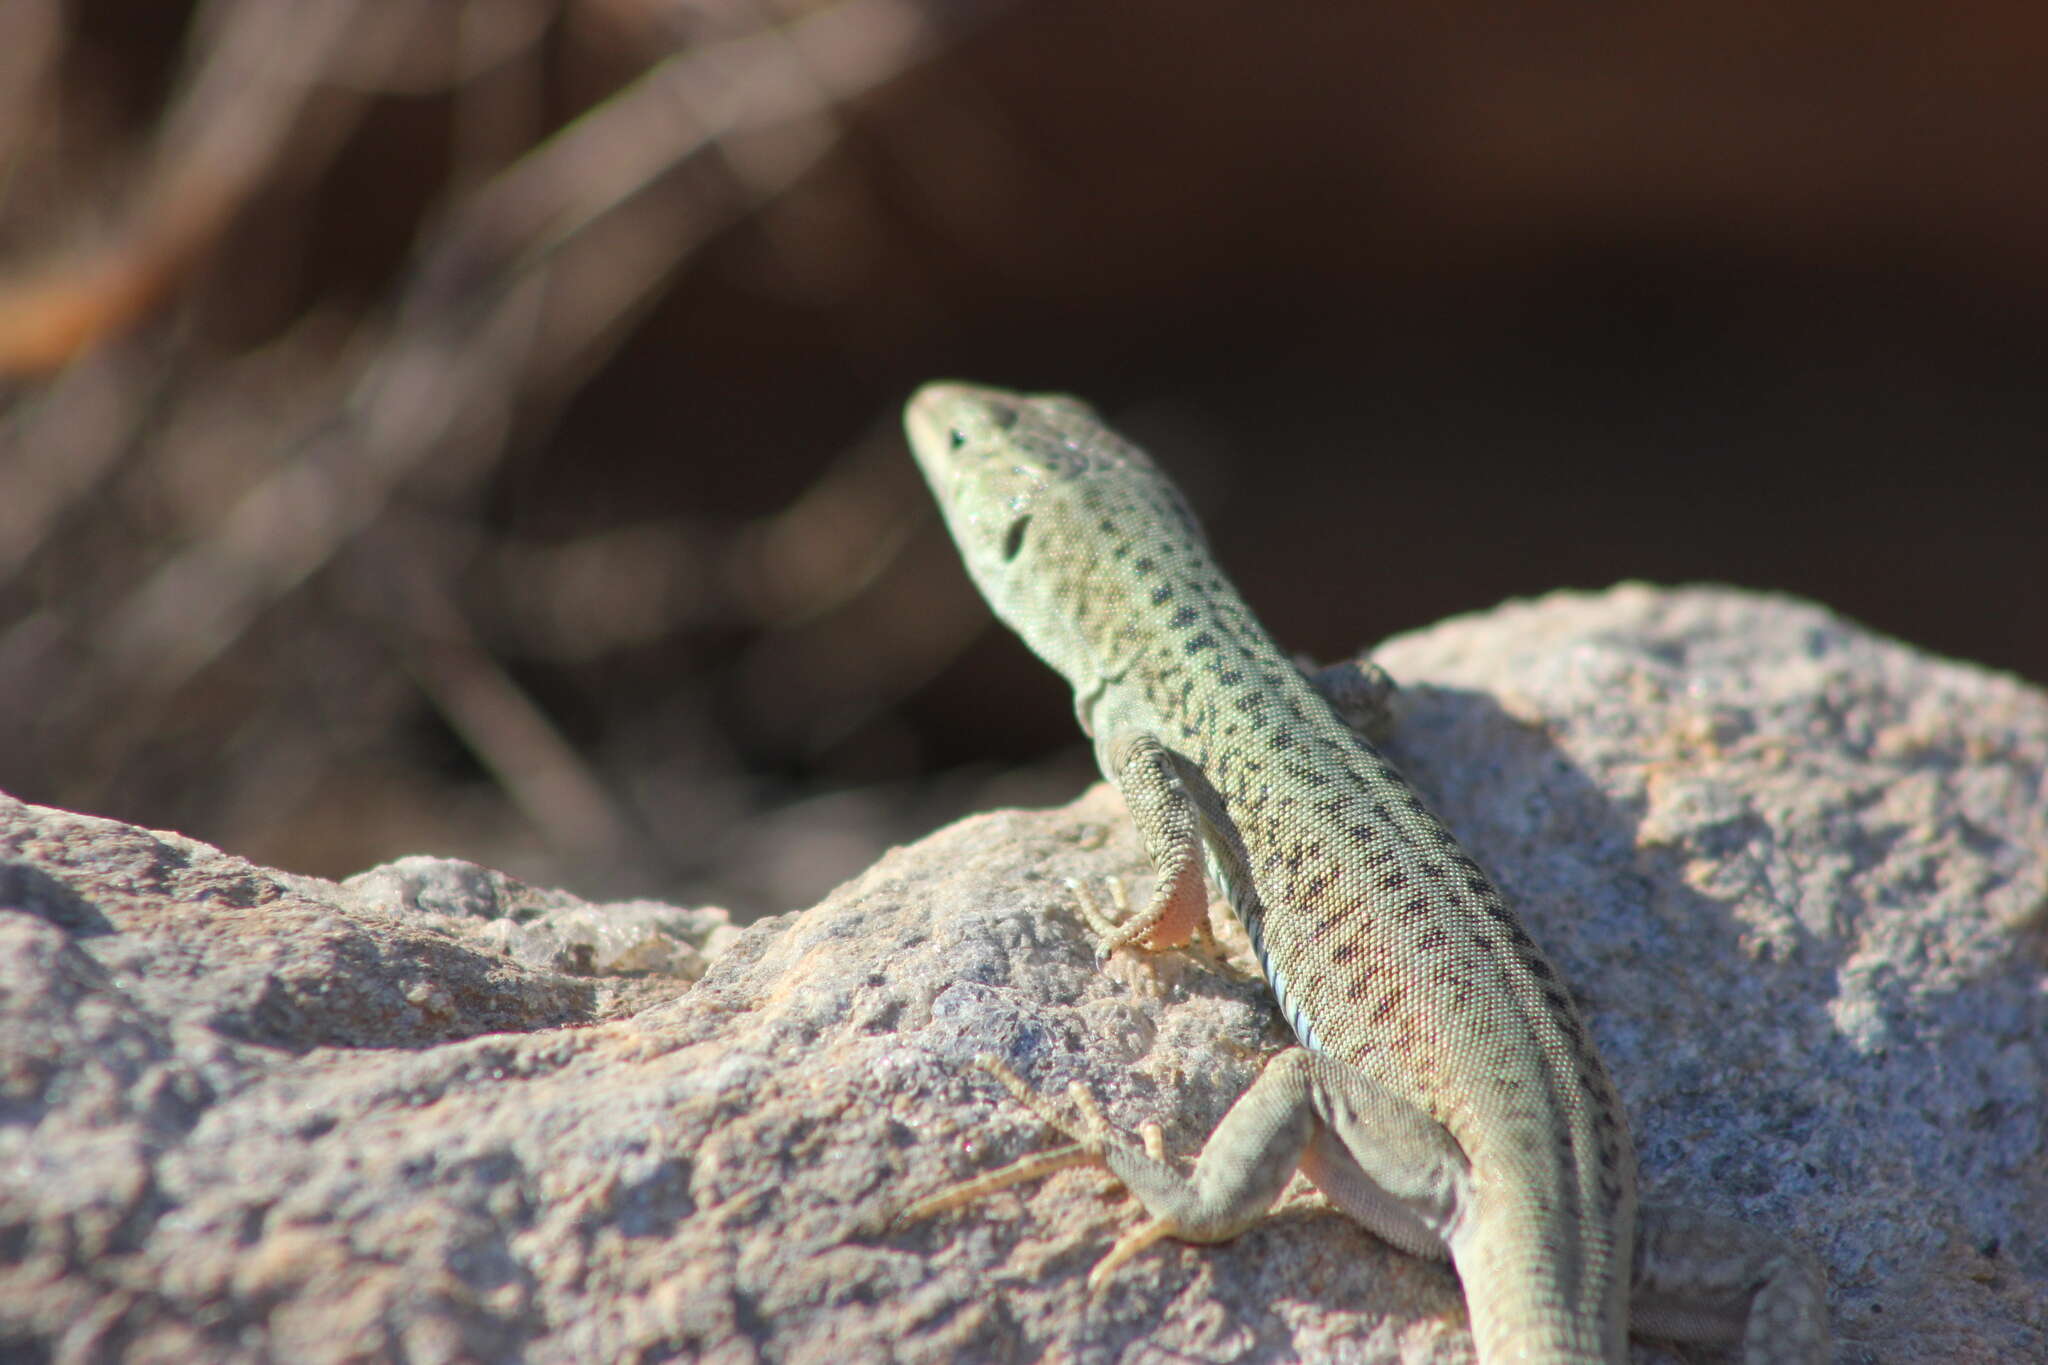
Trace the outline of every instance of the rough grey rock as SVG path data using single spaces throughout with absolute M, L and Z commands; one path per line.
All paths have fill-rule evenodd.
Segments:
M 1068 1173 L 899 1232 L 887 1224 L 899 1204 L 1043 1144 L 1046 1135 L 967 1062 L 994 1050 L 1051 1093 L 1086 1080 L 1119 1124 L 1161 1118 L 1172 1150 L 1191 1153 L 1284 1034 L 1247 967 L 1166 955 L 1153 976 L 1099 972 L 1066 879 L 1142 878 L 1140 852 L 1115 798 L 1100 786 L 1063 809 L 979 815 L 889 855 L 816 907 L 730 933 L 713 913 L 588 906 L 466 865 L 408 859 L 337 886 L 260 869 L 181 838 L 7 802 L 0 810 L 0 1355 L 57 1360 L 1223 1360 L 1456 1361 L 1470 1352 L 1452 1272 L 1393 1252 L 1298 1188 L 1269 1221 L 1228 1246 L 1155 1248 L 1090 1303 L 1080 1280 L 1132 1212 L 1089 1172 Z M 1920 654 L 1804 604 L 1728 591 L 1630 588 L 1516 604 L 1393 641 L 1376 655 L 1403 682 L 1393 753 L 1504 887 L 1576 988 L 1628 1104 L 1652 1195 L 1747 1218 L 1811 1245 L 1828 1264 L 1841 1360 L 2006 1362 L 2048 1354 L 2048 1178 L 2042 1096 L 2048 1050 L 2048 697 L 2016 680 Z
M 618 976 L 638 972 L 695 982 L 738 933 L 721 908 L 688 909 L 645 900 L 593 905 L 563 891 L 529 887 L 495 871 L 457 860 L 415 856 L 396 860 L 350 878 L 342 884 L 364 904 L 462 935 L 510 956 L 526 966 L 585 976 Z

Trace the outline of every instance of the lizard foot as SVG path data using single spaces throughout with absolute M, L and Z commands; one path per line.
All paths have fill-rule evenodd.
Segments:
M 1135 945 L 1145 927 L 1131 921 L 1128 895 L 1122 878 L 1113 876 L 1104 879 L 1113 913 L 1105 909 L 1095 890 L 1079 879 L 1068 879 L 1065 884 L 1073 897 L 1077 914 L 1095 939 L 1097 967 L 1138 995 L 1153 999 L 1163 998 L 1169 986 L 1160 973 L 1164 963 L 1158 955 L 1142 953 Z
M 1070 1096 L 1082 1116 L 1079 1124 L 1066 1119 L 999 1058 L 985 1053 L 975 1059 L 978 1066 L 988 1071 L 1043 1123 L 1070 1139 L 1066 1145 L 1020 1158 L 1009 1165 L 915 1201 L 897 1214 L 890 1225 L 896 1229 L 978 1200 L 996 1191 L 1078 1165 L 1103 1166 L 1111 1130 L 1091 1092 L 1077 1082 L 1070 1087 Z M 1148 1152 L 1161 1143 L 1157 1125 L 1146 1125 L 1144 1136 Z
M 995 1191 L 1077 1165 L 1091 1164 L 1107 1167 L 1107 1152 L 1124 1141 L 1111 1127 L 1091 1092 L 1078 1081 L 1069 1086 L 1069 1097 L 1080 1117 L 1069 1121 L 1000 1059 L 985 1053 L 975 1060 L 1041 1121 L 1070 1139 L 1066 1145 L 1019 1159 L 1005 1167 L 926 1197 L 902 1211 L 892 1223 L 897 1227 L 961 1206 Z M 1085 1284 L 1091 1294 L 1100 1292 L 1120 1267 L 1158 1242 L 1182 1234 L 1183 1222 L 1171 1216 L 1155 1215 L 1120 1237 L 1090 1271 Z M 1163 1130 L 1157 1122 L 1141 1123 L 1136 1133 L 1146 1158 L 1157 1164 L 1166 1162 Z M 1108 1181 L 1120 1188 L 1124 1181 L 1112 1172 Z
M 1175 983 L 1181 959 L 1143 950 L 1139 942 L 1149 931 L 1150 925 L 1131 916 L 1129 899 L 1122 877 L 1111 876 L 1104 879 L 1113 913 L 1106 911 L 1094 890 L 1075 878 L 1065 882 L 1073 896 L 1078 914 L 1097 941 L 1097 965 L 1126 987 L 1149 998 L 1162 998 Z M 1217 971 L 1227 971 L 1227 954 L 1206 915 L 1196 926 L 1187 951 L 1199 962 Z

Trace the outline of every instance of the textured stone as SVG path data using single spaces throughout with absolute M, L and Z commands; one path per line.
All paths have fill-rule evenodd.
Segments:
M 411 858 L 336 885 L 257 868 L 185 839 L 11 803 L 0 804 L 0 1353 L 34 1359 L 1025 1360 L 1466 1360 L 1470 1349 L 1452 1272 L 1391 1251 L 1299 1186 L 1269 1221 L 1225 1247 L 1162 1246 L 1137 1259 L 1091 1304 L 1080 1281 L 1132 1212 L 1090 1172 L 1068 1173 L 899 1232 L 886 1225 L 899 1204 L 1044 1144 L 1045 1134 L 968 1061 L 994 1050 L 1051 1094 L 1085 1080 L 1119 1124 L 1161 1118 L 1171 1150 L 1189 1154 L 1285 1035 L 1242 953 L 1220 965 L 1168 954 L 1151 975 L 1098 971 L 1066 879 L 1142 878 L 1141 855 L 1114 796 L 1099 786 L 1063 809 L 978 815 L 886 857 L 817 906 L 732 932 L 717 912 L 589 905 L 464 864 Z M 2016 680 L 1924 655 L 1802 603 L 1717 590 L 1627 588 L 1513 604 L 1392 641 L 1376 655 L 1404 685 L 1391 751 L 1504 888 L 1577 990 L 1630 1110 L 1651 1195 L 1746 1218 L 1810 1245 L 1828 1265 L 1843 1361 L 2011 1361 L 2048 1353 L 2048 1174 L 2041 1102 L 2048 1047 L 2048 698 Z

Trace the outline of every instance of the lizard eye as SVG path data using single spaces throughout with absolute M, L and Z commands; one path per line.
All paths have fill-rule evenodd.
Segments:
M 1022 549 L 1026 532 L 1031 520 L 1030 515 L 1025 515 L 1012 522 L 1005 533 L 1002 549 L 1002 555 L 1005 562 L 1013 561 Z
M 955 427 L 949 430 L 949 442 L 951 451 L 959 451 L 967 442 L 967 435 L 961 428 Z

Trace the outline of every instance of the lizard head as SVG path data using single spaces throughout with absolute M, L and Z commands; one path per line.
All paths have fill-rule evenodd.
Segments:
M 1076 398 L 1054 395 L 1027 395 L 959 383 L 926 384 L 909 400 L 904 419 L 910 446 L 973 577 L 992 601 L 1051 522 L 1077 503 L 1076 485 L 1088 479 L 1091 470 L 1124 454 L 1090 407 Z
M 1065 395 L 1028 395 L 962 383 L 938 382 L 922 386 L 906 406 L 904 422 L 911 449 L 976 580 L 987 590 L 989 573 L 1000 576 L 1025 553 L 1035 531 L 1051 531 L 1053 521 L 1083 516 L 1140 488 L 1168 503 L 1192 526 L 1177 492 L 1143 452 L 1111 431 L 1087 403 Z
M 1052 664 L 1073 679 L 1092 650 L 1070 625 L 1114 584 L 1142 576 L 1148 553 L 1163 561 L 1173 556 L 1157 548 L 1202 543 L 1201 533 L 1175 488 L 1143 452 L 1111 431 L 1085 402 L 1061 395 L 1026 395 L 960 383 L 928 383 L 911 398 L 904 415 L 908 441 L 974 581 L 995 611 Z

